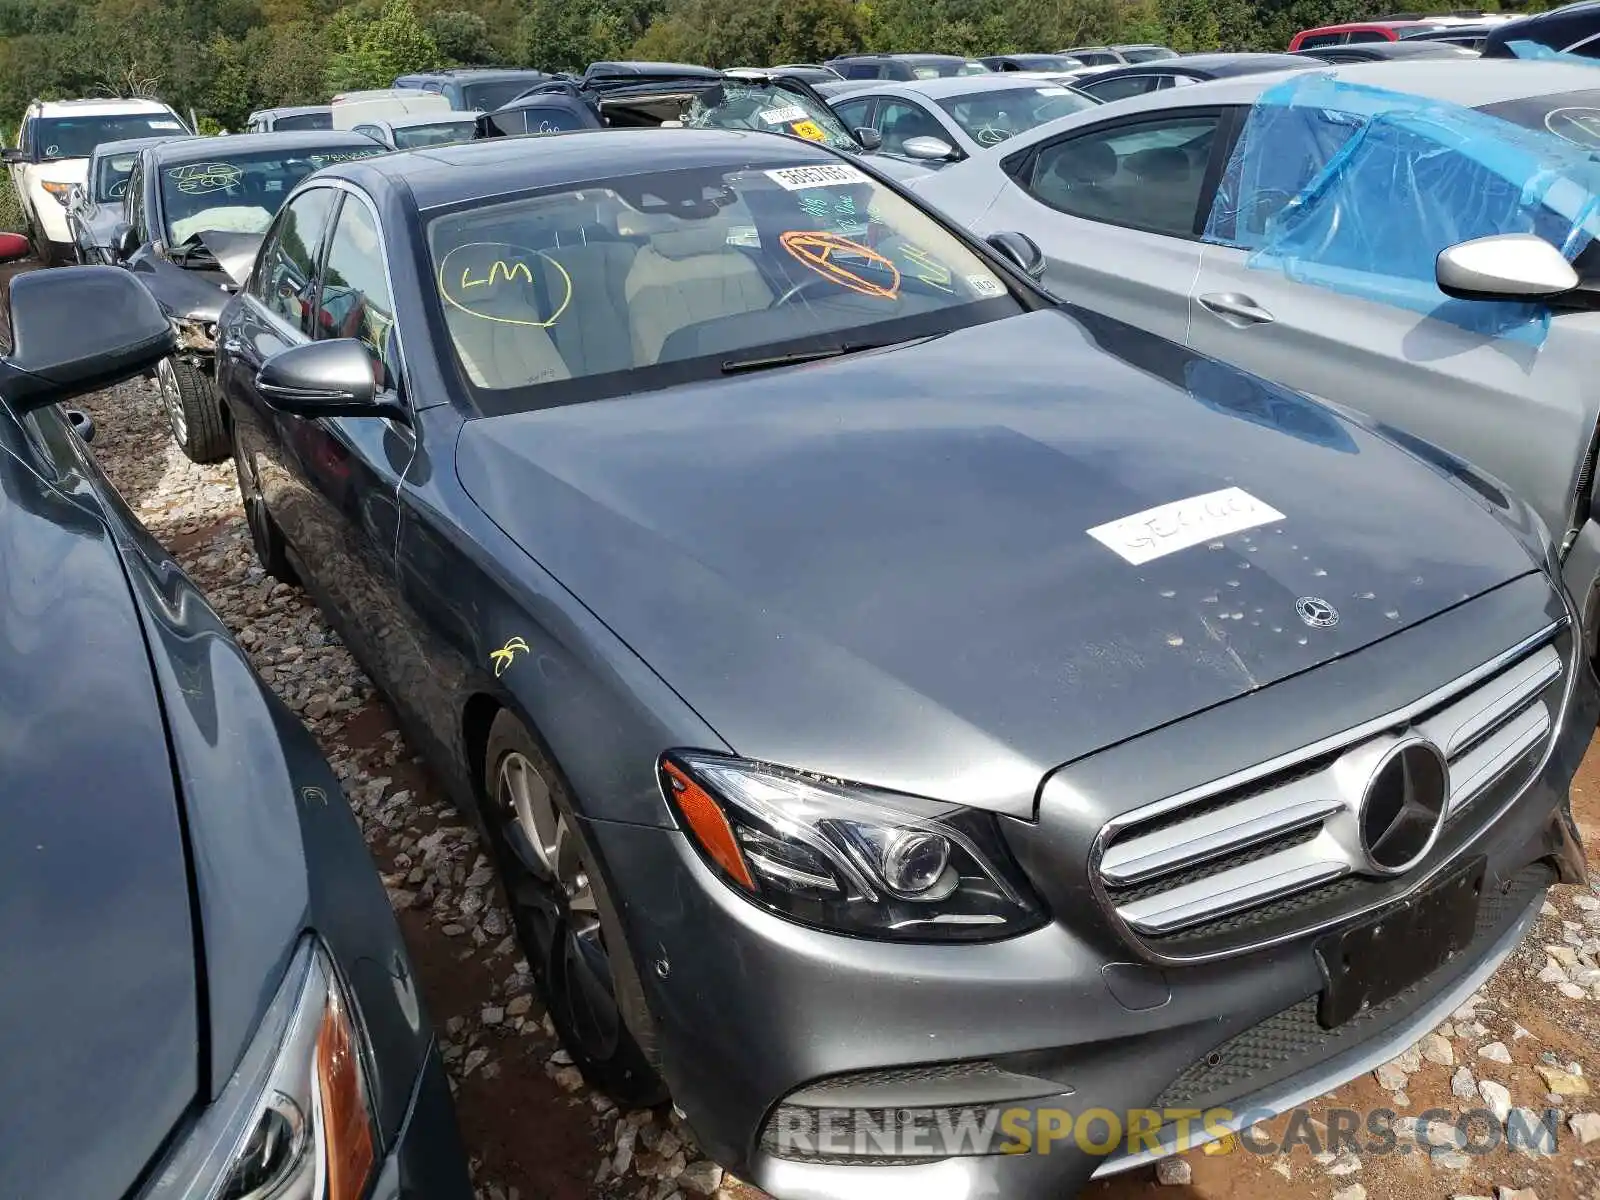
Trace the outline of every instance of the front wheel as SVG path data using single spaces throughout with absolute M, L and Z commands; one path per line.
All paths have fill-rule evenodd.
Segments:
M 169 356 L 157 368 L 158 388 L 174 439 L 188 458 L 197 463 L 212 463 L 227 458 L 230 451 L 230 441 L 213 381 L 191 363 Z
M 562 1042 L 587 1081 L 625 1107 L 651 1107 L 668 1099 L 667 1089 L 623 1019 L 616 993 L 615 976 L 596 898 L 597 877 L 575 825 L 569 798 L 533 737 L 510 712 L 501 711 L 491 729 L 485 763 L 491 815 L 514 919 L 544 1004 Z
M 266 573 L 291 586 L 299 586 L 300 580 L 288 556 L 287 545 L 281 530 L 267 509 L 254 459 L 243 450 L 235 422 L 231 431 L 232 453 L 238 486 L 255 556 Z

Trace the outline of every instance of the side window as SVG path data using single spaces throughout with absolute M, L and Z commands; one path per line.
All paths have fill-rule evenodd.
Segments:
M 1105 80 L 1096 83 L 1091 81 L 1081 85 L 1081 89 L 1101 100 L 1107 102 L 1144 94 L 1155 89 L 1159 81 L 1157 77 L 1149 75 L 1134 75 Z
M 124 221 L 135 230 L 142 245 L 149 240 L 145 235 L 144 226 L 144 173 L 142 158 L 135 163 L 126 185 L 124 197 Z
M 554 107 L 532 107 L 524 110 L 527 133 L 536 135 L 581 130 L 588 127 L 572 110 Z
M 264 306 L 300 332 L 309 335 L 317 252 L 323 232 L 339 195 L 336 189 L 321 187 L 300 193 L 283 210 L 263 245 L 252 281 L 251 292 Z
M 1206 239 L 1253 250 L 1261 245 L 1270 220 L 1310 184 L 1364 123 L 1358 118 L 1309 106 L 1290 108 L 1263 106 L 1251 112 L 1221 180 L 1206 232 Z
M 868 122 L 868 113 L 872 103 L 871 99 L 862 99 L 842 102 L 834 106 L 834 110 L 846 127 L 852 130 L 866 127 Z
M 880 77 L 877 67 L 869 63 L 852 63 L 847 65 L 844 78 L 851 79 L 874 79 Z
M 1299 49 L 1310 49 L 1341 44 L 1344 39 L 1342 34 L 1320 34 L 1304 38 L 1299 45 Z
M 950 136 L 936 119 L 923 108 L 909 101 L 897 99 L 882 99 L 879 104 L 876 125 L 883 138 L 882 151 L 893 154 L 903 154 L 905 141 L 918 136 L 933 137 L 949 142 Z
M 1074 216 L 1180 237 L 1193 237 L 1219 117 L 1215 112 L 1174 116 L 1082 134 L 1043 147 L 1019 183 L 1039 201 Z
M 393 323 L 393 304 L 386 278 L 384 260 L 376 222 L 364 203 L 349 197 L 340 211 L 323 268 L 321 292 L 314 339 L 355 338 L 367 346 L 375 362 L 384 365 L 384 378 L 392 380 L 394 364 L 388 360 L 388 342 Z
M 32 117 L 25 117 L 19 129 L 17 140 L 17 147 L 30 153 L 32 152 Z
M 1364 31 L 1354 31 L 1348 34 L 1345 40 L 1347 44 L 1353 44 L 1379 42 L 1391 40 L 1379 31 L 1366 30 Z

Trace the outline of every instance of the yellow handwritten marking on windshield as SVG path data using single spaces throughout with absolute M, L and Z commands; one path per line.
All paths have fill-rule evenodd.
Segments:
M 937 289 L 954 294 L 955 290 L 950 269 L 937 262 L 928 251 L 914 245 L 907 244 L 902 247 L 901 253 L 913 268 L 912 277 Z
M 791 124 L 791 131 L 794 135 L 813 141 L 822 142 L 826 140 L 826 135 L 822 128 L 813 121 L 806 120 Z
M 901 279 L 900 271 L 890 259 L 867 246 L 827 231 L 811 230 L 792 230 L 780 234 L 780 244 L 797 260 L 820 275 L 848 289 L 863 295 L 891 300 L 897 298 Z M 851 259 L 861 260 L 876 272 L 887 272 L 891 278 L 887 284 L 875 282 L 861 275 L 845 263 Z M 846 261 L 833 258 L 837 251 Z
M 498 677 L 513 664 L 517 652 L 529 652 L 529 645 L 520 637 L 513 637 L 506 642 L 503 647 L 491 652 L 491 658 L 494 668 L 494 675 Z
M 548 328 L 554 325 L 570 305 L 574 288 L 573 280 L 567 270 L 557 261 L 541 251 L 508 243 L 483 242 L 462 244 L 447 252 L 438 263 L 436 281 L 441 296 L 448 305 L 473 317 L 490 322 L 525 327 Z M 549 319 L 537 320 L 530 306 L 530 318 L 511 317 L 480 311 L 472 306 L 473 300 L 487 301 L 500 283 L 509 283 L 519 278 L 532 282 L 532 273 L 525 260 L 540 258 L 553 269 L 564 285 L 564 294 Z M 453 276 L 451 264 L 456 255 L 473 250 L 497 251 L 483 278 L 472 278 L 473 266 L 469 264 L 461 270 L 461 282 L 454 292 L 464 292 L 469 288 L 484 289 L 469 295 L 454 295 L 448 280 Z
M 470 279 L 471 267 L 463 268 L 461 282 L 462 289 L 484 286 L 493 286 L 501 276 L 508 282 L 519 276 L 525 281 L 531 284 L 533 280 L 531 272 L 525 263 L 519 262 L 508 264 L 501 260 L 497 260 L 491 265 L 487 278 L 477 279 Z

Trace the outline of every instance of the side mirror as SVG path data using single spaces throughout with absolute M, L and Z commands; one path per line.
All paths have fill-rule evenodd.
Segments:
M 1503 234 L 1471 240 L 1446 248 L 1436 259 L 1436 281 L 1440 290 L 1453 298 L 1468 300 L 1511 300 L 1532 301 L 1554 299 L 1579 289 L 1581 281 L 1575 269 L 1552 244 L 1533 234 Z
M 8 147 L 0 150 L 0 162 L 7 164 L 29 163 L 33 161 L 32 156 L 22 148 Z
M 256 377 L 256 387 L 262 398 L 276 410 L 306 418 L 341 416 L 388 417 L 399 420 L 407 419 L 403 408 L 392 401 L 380 399 L 378 377 L 381 368 L 365 344 L 351 337 L 298 344 L 278 353 L 263 364 Z
M 956 150 L 951 144 L 940 138 L 929 136 L 918 136 L 907 139 L 903 144 L 903 153 L 910 158 L 928 161 L 947 161 L 956 157 Z
M 883 139 L 879 131 L 870 127 L 863 127 L 853 130 L 854 135 L 864 151 L 871 152 L 881 149 Z
M 146 288 L 129 273 L 111 267 L 89 266 L 69 270 L 30 272 L 13 277 L 9 302 L 13 333 L 13 352 L 0 361 L 0 395 L 17 414 L 96 391 L 147 371 L 176 350 L 175 334 L 169 321 Z
M 18 261 L 29 256 L 32 249 L 30 241 L 26 236 L 15 233 L 0 233 L 0 263 L 8 263 Z
M 1045 257 L 1039 246 L 1028 236 L 1019 232 L 1002 231 L 990 235 L 986 240 L 987 244 L 1002 255 L 1036 283 L 1042 280 L 1045 268 Z
M 139 249 L 141 244 L 136 230 L 131 225 L 123 224 L 118 226 L 112 243 L 113 250 L 119 260 L 125 261 L 131 258 Z

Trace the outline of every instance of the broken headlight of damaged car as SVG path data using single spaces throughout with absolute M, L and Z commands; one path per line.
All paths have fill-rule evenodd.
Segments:
M 302 943 L 252 1042 L 218 1101 L 208 1108 L 162 1169 L 145 1200 L 253 1200 L 270 1197 L 292 1200 L 358 1200 L 365 1195 L 378 1154 L 360 1031 L 330 960 L 314 939 Z
M 679 751 L 660 760 L 662 786 L 702 855 L 726 883 L 767 909 L 804 924 L 837 932 L 897 940 L 989 940 L 1016 935 L 1043 924 L 1046 914 L 1011 861 L 992 814 L 956 805 L 885 792 L 763 764 L 706 754 Z

